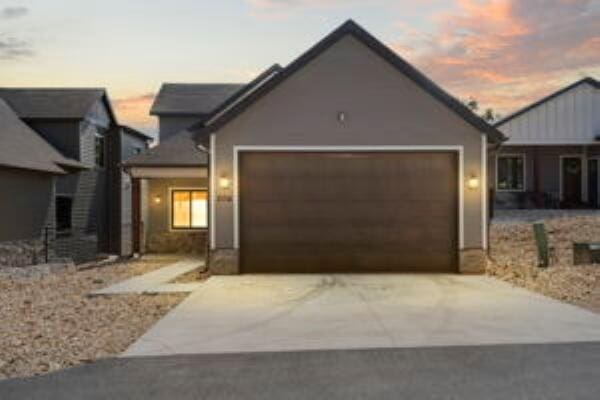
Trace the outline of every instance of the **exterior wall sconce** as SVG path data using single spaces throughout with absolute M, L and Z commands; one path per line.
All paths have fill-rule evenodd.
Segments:
M 469 177 L 467 181 L 467 187 L 470 189 L 477 189 L 479 186 L 479 178 L 477 178 L 477 177 L 473 175 Z
M 162 200 L 161 196 L 159 195 L 155 195 L 157 196 L 154 196 L 153 200 L 155 204 L 160 204 Z
M 344 124 L 346 121 L 346 113 L 344 112 L 339 112 L 337 116 L 338 121 L 340 124 Z
M 219 177 L 219 187 L 222 189 L 229 189 L 230 185 L 231 187 L 231 182 L 229 178 L 225 177 L 221 177 L 220 179 Z

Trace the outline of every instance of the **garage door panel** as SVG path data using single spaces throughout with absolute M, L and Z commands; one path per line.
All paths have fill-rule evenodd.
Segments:
M 446 202 L 422 201 L 404 201 L 400 200 L 352 202 L 317 202 L 307 201 L 303 202 L 291 201 L 286 203 L 273 201 L 267 202 L 253 202 L 253 207 L 245 210 L 244 219 L 253 222 L 256 228 L 261 226 L 278 225 L 283 219 L 288 224 L 310 225 L 323 223 L 347 225 L 358 220 L 361 224 L 370 225 L 406 224 L 415 225 L 415 215 L 426 215 L 436 218 L 445 218 L 448 212 Z M 453 222 L 446 220 L 437 222 L 450 224 Z M 371 212 L 375 208 L 379 209 L 378 213 Z
M 327 252 L 327 253 L 305 254 L 298 254 L 291 258 L 270 253 L 251 253 L 246 256 L 251 257 L 256 263 L 252 273 L 271 273 L 275 271 L 290 273 L 317 273 L 378 272 L 448 272 L 446 265 L 454 261 L 447 252 L 435 252 L 426 254 L 394 253 L 387 254 L 379 252 L 362 254 L 342 252 Z M 397 265 L 404 265 L 403 269 L 399 270 Z
M 240 160 L 240 258 L 243 272 L 324 272 L 347 271 L 361 272 L 390 271 L 455 271 L 457 259 L 457 161 L 455 153 L 242 153 Z
M 381 244 L 388 242 L 406 245 L 408 242 L 425 240 L 429 242 L 426 247 L 430 248 L 439 245 L 448 246 L 454 242 L 454 238 L 448 234 L 449 229 L 445 228 L 417 226 L 395 227 L 385 228 L 387 227 L 371 226 L 367 227 L 363 226 L 357 227 L 349 226 L 340 228 L 315 224 L 311 226 L 303 226 L 299 228 L 275 226 L 254 230 L 252 237 L 248 238 L 244 243 L 265 243 L 270 241 L 276 243 L 311 243 L 317 240 L 324 243 L 337 242 L 351 243 L 374 242 Z M 417 243 L 416 245 L 423 248 L 425 244 Z

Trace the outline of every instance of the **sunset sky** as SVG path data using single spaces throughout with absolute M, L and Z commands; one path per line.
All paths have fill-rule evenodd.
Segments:
M 583 76 L 600 77 L 600 0 L 251 0 L 0 0 L 0 86 L 64 86 L 107 87 L 120 121 L 152 133 L 156 131 L 156 121 L 147 115 L 152 99 L 162 82 L 245 82 L 275 62 L 285 65 L 347 19 L 352 18 L 458 98 L 474 97 L 484 106 L 505 114 Z

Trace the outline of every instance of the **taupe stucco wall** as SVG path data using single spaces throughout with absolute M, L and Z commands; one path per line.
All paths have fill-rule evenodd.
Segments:
M 205 229 L 186 231 L 174 231 L 170 229 L 171 224 L 170 191 L 171 188 L 188 188 L 207 189 L 208 182 L 206 178 L 200 178 L 186 179 L 181 178 L 177 179 L 148 179 L 148 191 L 147 214 L 145 222 L 146 251 L 152 253 L 201 253 L 205 251 L 206 244 L 207 230 Z M 156 196 L 160 196 L 161 202 L 157 203 L 153 200 Z
M 427 93 L 353 37 L 347 36 L 334 45 L 253 105 L 214 135 L 215 178 L 225 176 L 233 178 L 234 146 L 244 145 L 279 146 L 405 146 L 409 145 L 464 146 L 464 178 L 474 175 L 481 178 L 482 134 L 440 102 Z M 464 248 L 483 248 L 481 190 L 486 184 L 482 181 L 478 189 L 464 189 Z M 215 206 L 215 248 L 225 249 L 234 247 L 234 202 L 216 200 Z M 338 112 L 346 112 L 346 121 L 343 125 L 337 121 Z M 218 196 L 233 194 L 231 190 L 217 189 Z

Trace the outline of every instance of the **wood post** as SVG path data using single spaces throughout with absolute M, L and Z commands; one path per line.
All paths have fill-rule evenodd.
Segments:
M 133 253 L 141 254 L 141 235 L 142 231 L 141 226 L 141 185 L 140 178 L 132 178 L 132 206 L 132 229 Z

